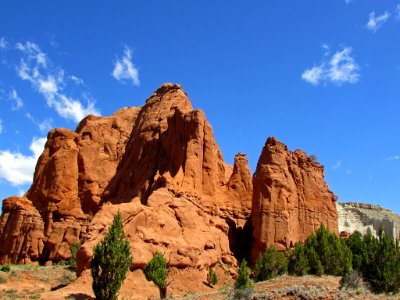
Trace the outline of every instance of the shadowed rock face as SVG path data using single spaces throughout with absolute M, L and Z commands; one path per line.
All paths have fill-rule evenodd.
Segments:
M 166 83 L 155 91 L 142 107 L 121 109 L 109 117 L 87 116 L 78 126 L 75 132 L 65 129 L 55 129 L 49 132 L 46 146 L 37 164 L 32 185 L 24 197 L 11 197 L 4 200 L 0 226 L 0 263 L 27 263 L 65 260 L 70 257 L 69 245 L 84 241 L 77 254 L 78 274 L 90 265 L 93 247 L 104 237 L 117 211 L 121 211 L 126 235 L 131 244 L 134 268 L 141 268 L 158 250 L 166 255 L 170 266 L 205 268 L 219 260 L 236 265 L 236 258 L 249 257 L 254 238 L 253 257 L 273 242 L 283 249 L 306 237 L 323 223 L 332 231 L 337 232 L 337 216 L 334 202 L 336 198 L 328 188 L 323 177 L 323 167 L 312 161 L 302 151 L 289 152 L 285 145 L 272 138 L 268 139 L 259 161 L 256 173 L 252 179 L 246 155 L 239 153 L 235 156 L 233 167 L 225 163 L 211 127 L 202 111 L 193 109 L 187 96 L 180 85 Z
M 337 213 L 335 203 L 337 198 L 329 189 L 324 179 L 323 168 L 319 163 L 313 161 L 301 150 L 290 152 L 285 145 L 274 138 L 268 138 L 261 155 L 253 179 L 253 196 L 252 217 L 254 243 L 252 250 L 252 262 L 270 245 L 274 243 L 279 250 L 290 248 L 298 241 L 303 241 L 313 232 L 317 231 L 322 223 L 331 231 L 338 234 Z

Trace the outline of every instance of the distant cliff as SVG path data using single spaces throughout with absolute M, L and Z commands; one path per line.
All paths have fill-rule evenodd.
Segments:
M 372 234 L 377 237 L 381 228 L 393 239 L 400 238 L 400 216 L 389 210 L 377 205 L 349 202 L 347 203 L 336 203 L 339 218 L 338 223 L 340 232 L 344 231 L 351 233 L 357 230 L 364 234 L 370 229 Z

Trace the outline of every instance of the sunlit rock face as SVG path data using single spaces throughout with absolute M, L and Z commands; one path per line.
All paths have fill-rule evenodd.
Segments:
M 323 166 L 309 158 L 305 152 L 298 150 L 292 152 L 282 143 L 275 138 L 268 138 L 261 155 L 253 179 L 252 218 L 254 243 L 251 257 L 253 261 L 271 245 L 275 245 L 277 249 L 282 250 L 292 247 L 297 241 L 305 241 L 310 234 L 317 231 L 321 224 L 325 225 L 331 232 L 338 233 L 337 214 L 335 203 L 337 198 L 331 191 L 325 182 Z
M 339 232 L 343 232 L 352 233 L 357 230 L 365 235 L 368 231 L 378 238 L 380 230 L 383 230 L 390 237 L 394 239 L 400 239 L 400 216 L 385 208 L 375 205 L 351 202 L 347 203 L 337 203 Z

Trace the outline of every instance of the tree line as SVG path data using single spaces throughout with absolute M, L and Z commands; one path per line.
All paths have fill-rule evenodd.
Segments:
M 256 261 L 252 270 L 248 267 L 245 259 L 242 260 L 232 292 L 232 298 L 248 298 L 252 294 L 253 282 L 269 280 L 286 273 L 295 276 L 301 276 L 309 274 L 318 276 L 327 275 L 342 276 L 341 283 L 342 288 L 355 287 L 361 278 L 369 284 L 373 292 L 380 293 L 398 293 L 400 289 L 400 242 L 389 238 L 382 230 L 377 238 L 369 232 L 363 236 L 358 230 L 345 239 L 339 238 L 336 234 L 329 232 L 322 224 L 317 232 L 310 235 L 304 243 L 299 242 L 295 244 L 293 249 L 283 252 L 277 251 L 272 244 Z M 92 288 L 97 299 L 113 300 L 117 298 L 120 289 L 132 262 L 132 258 L 129 243 L 124 234 L 121 215 L 119 211 L 114 218 L 112 225 L 103 240 L 94 247 L 91 269 L 91 273 L 93 280 Z M 161 300 L 167 297 L 168 276 L 167 261 L 162 253 L 156 253 L 143 269 L 146 279 L 153 282 L 159 289 Z M 207 282 L 211 287 L 219 281 L 217 275 L 211 266 L 207 275 Z

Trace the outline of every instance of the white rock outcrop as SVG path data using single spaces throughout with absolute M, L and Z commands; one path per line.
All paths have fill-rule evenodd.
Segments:
M 338 219 L 339 232 L 345 232 L 352 233 L 357 230 L 363 234 L 366 234 L 369 229 L 374 236 L 378 236 L 381 228 L 388 236 L 394 239 L 400 239 L 400 216 L 389 210 L 377 205 L 358 203 L 351 202 L 343 203 L 338 202 L 336 203 L 339 220 Z

